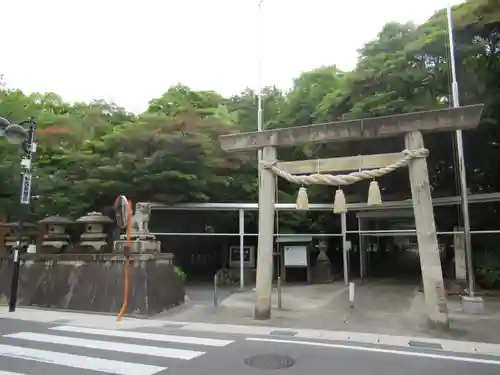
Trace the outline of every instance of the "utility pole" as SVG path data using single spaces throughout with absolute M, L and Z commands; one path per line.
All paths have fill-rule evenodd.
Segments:
M 466 257 L 468 287 L 469 297 L 462 299 L 464 310 L 469 310 L 473 313 L 483 309 L 483 300 L 479 297 L 475 297 L 475 279 L 472 252 L 469 209 L 468 202 L 468 193 L 462 131 L 460 129 L 456 131 L 456 138 L 455 136 L 459 172 L 460 184 L 461 207 L 463 223 L 465 241 L 464 241 Z M 452 8 L 450 4 L 447 8 L 447 17 L 449 41 L 450 61 L 452 80 L 452 93 L 453 107 L 456 108 L 460 107 L 458 86 L 456 70 L 455 50 L 454 46 L 453 29 Z
M 475 282 L 472 258 L 472 251 L 470 227 L 470 220 L 468 202 L 468 194 L 464 153 L 462 131 L 462 130 L 456 130 L 456 146 L 459 172 L 460 184 L 461 208 L 462 212 L 465 241 L 465 247 L 467 262 L 467 267 L 469 294 L 470 296 L 474 296 L 475 292 Z M 453 31 L 452 10 L 451 6 L 447 6 L 448 29 L 449 39 L 451 73 L 452 75 L 452 93 L 453 107 L 456 108 L 460 107 L 459 100 L 459 94 L 456 70 L 455 52 L 454 45 Z
M 259 0 L 258 4 L 257 27 L 257 131 L 263 131 L 263 121 L 262 98 L 262 61 L 263 39 L 263 33 L 262 10 L 262 4 L 264 0 Z M 262 159 L 262 150 L 259 148 L 257 157 L 258 159 L 259 181 L 260 186 L 260 163 Z

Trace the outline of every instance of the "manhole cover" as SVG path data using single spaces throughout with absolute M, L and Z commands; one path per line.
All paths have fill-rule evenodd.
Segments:
M 265 354 L 263 355 L 259 355 L 248 358 L 245 360 L 245 364 L 251 367 L 256 368 L 263 370 L 274 370 L 283 369 L 291 367 L 295 364 L 295 360 L 290 357 L 273 354 Z

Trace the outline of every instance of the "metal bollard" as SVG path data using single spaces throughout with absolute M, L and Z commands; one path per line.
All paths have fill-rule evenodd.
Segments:
M 214 276 L 214 284 L 213 301 L 213 305 L 216 307 L 218 304 L 218 272 L 216 272 Z
M 278 297 L 277 295 L 278 301 L 278 309 L 281 309 L 282 307 L 282 296 L 281 291 L 281 278 L 282 277 L 278 276 L 277 281 L 277 291 Z

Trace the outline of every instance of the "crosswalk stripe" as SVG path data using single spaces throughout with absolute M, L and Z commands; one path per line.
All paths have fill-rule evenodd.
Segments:
M 60 336 L 43 334 L 28 332 L 17 333 L 4 335 L 3 337 L 40 342 L 73 346 L 84 348 L 96 349 L 136 354 L 190 360 L 206 353 L 205 352 L 168 348 L 130 344 L 115 342 L 97 340 L 93 340 L 64 336 Z
M 0 345 L 0 356 L 33 361 L 82 369 L 121 375 L 153 375 L 159 372 L 167 369 L 167 367 L 163 367 L 139 364 L 84 356 L 35 349 L 23 347 L 19 347 L 7 345 Z M 7 372 L 6 374 L 12 374 Z
M 159 334 L 148 333 L 128 331 L 119 330 L 97 329 L 84 327 L 70 326 L 60 326 L 49 328 L 52 330 L 69 332 L 95 335 L 99 335 L 123 338 L 137 339 L 154 341 L 167 342 L 208 346 L 220 347 L 227 346 L 235 341 L 230 340 L 226 340 L 205 338 Z
M 27 374 L 23 374 L 15 372 L 4 371 L 0 370 L 0 375 L 25 375 Z

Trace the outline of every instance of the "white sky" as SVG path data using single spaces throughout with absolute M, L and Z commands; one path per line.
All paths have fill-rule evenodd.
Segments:
M 235 94 L 248 87 L 256 88 L 257 66 L 257 0 L 0 0 L 0 70 L 9 88 L 22 88 L 26 93 L 55 91 L 69 101 L 87 101 L 97 98 L 113 101 L 131 111 L 138 112 L 144 110 L 151 98 L 160 96 L 170 86 L 180 82 L 193 88 L 215 90 L 225 95 Z M 262 10 L 265 35 L 263 67 L 263 84 L 289 89 L 293 78 L 302 72 L 324 65 L 336 64 L 342 69 L 353 69 L 357 56 L 356 49 L 375 37 L 385 23 L 392 21 L 404 22 L 410 19 L 421 24 L 435 12 L 449 3 L 456 4 L 461 0 L 264 0 Z

